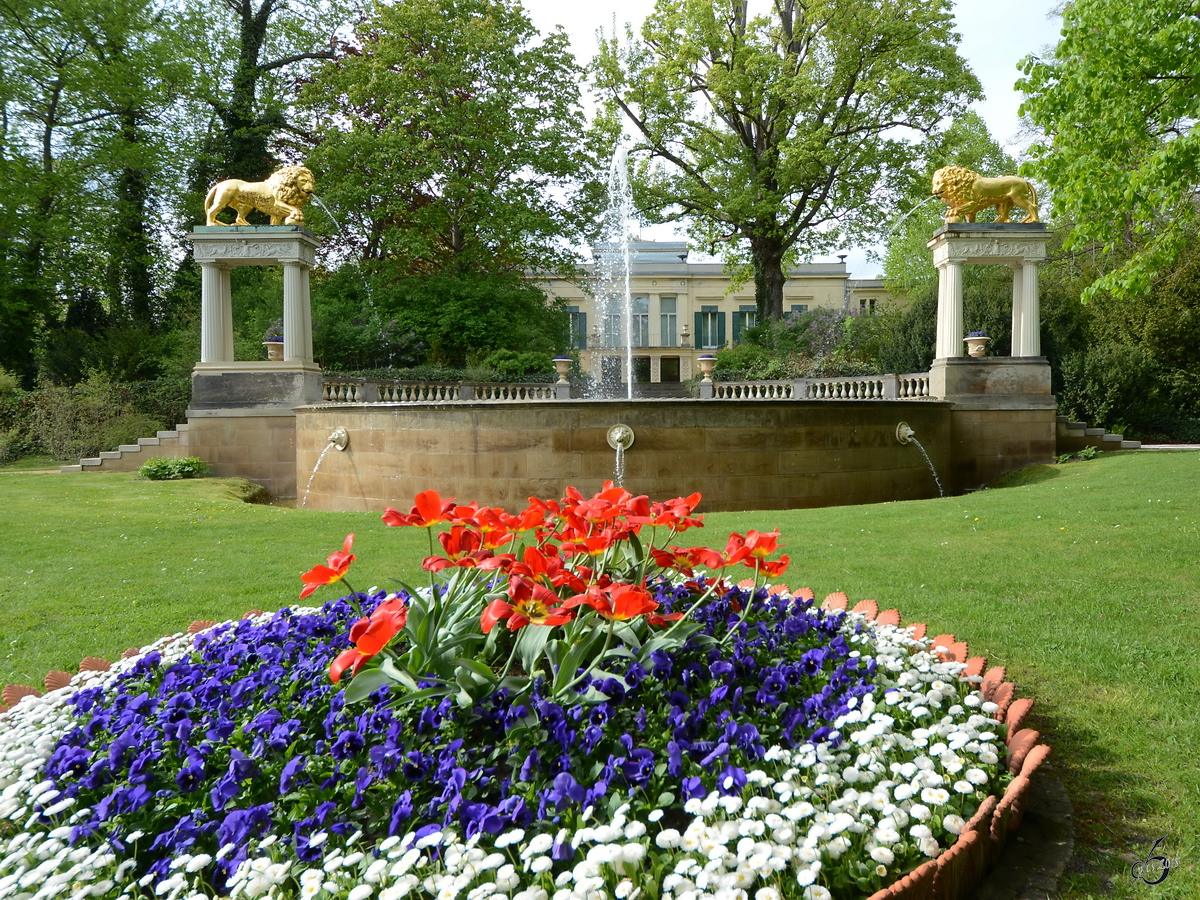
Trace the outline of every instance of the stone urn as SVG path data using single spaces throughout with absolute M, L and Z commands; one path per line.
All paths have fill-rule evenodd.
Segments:
M 990 336 L 981 333 L 969 335 L 963 339 L 966 345 L 968 355 L 973 358 L 979 358 L 984 356 L 986 352 L 986 345 L 991 340 Z
M 555 357 L 553 361 L 557 374 L 557 384 L 569 384 L 568 377 L 572 363 L 571 357 Z
M 284 358 L 284 347 L 283 343 L 280 339 L 279 341 L 264 341 L 262 345 L 266 348 L 268 361 L 282 361 Z
M 715 356 L 706 354 L 698 357 L 697 362 L 702 373 L 704 382 L 711 382 L 714 369 L 717 361 Z

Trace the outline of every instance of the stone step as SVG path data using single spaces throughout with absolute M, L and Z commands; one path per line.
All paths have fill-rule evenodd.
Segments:
M 137 444 L 131 444 L 119 445 L 117 452 L 122 454 L 139 453 L 141 450 L 141 443 Z
M 81 468 L 100 467 L 103 461 L 101 458 L 82 458 L 79 464 Z
M 119 460 L 122 455 L 121 450 L 115 451 L 101 451 L 99 455 L 99 460 Z
M 158 436 L 151 438 L 139 438 L 137 443 L 139 447 L 142 446 L 157 446 L 161 445 L 163 439 L 161 436 L 163 433 L 159 431 Z
M 1089 436 L 1101 436 L 1105 434 L 1105 429 L 1101 428 L 1092 427 L 1088 428 L 1085 428 L 1085 434 Z
M 1136 440 L 1122 440 L 1120 447 L 1121 450 L 1127 450 L 1140 449 L 1142 445 L 1140 441 Z
M 75 473 L 82 472 L 82 465 L 76 464 L 74 465 L 65 465 L 60 468 L 60 473 Z

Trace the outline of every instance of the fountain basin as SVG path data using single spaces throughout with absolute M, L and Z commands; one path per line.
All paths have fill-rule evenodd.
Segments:
M 590 400 L 526 403 L 327 404 L 296 409 L 296 466 L 301 485 L 312 471 L 332 429 L 343 426 L 352 438 L 347 452 L 327 455 L 310 487 L 306 507 L 330 510 L 377 510 L 386 505 L 408 508 L 417 492 L 431 488 L 446 496 L 514 510 L 524 508 L 530 496 L 561 496 L 569 484 L 588 494 L 614 475 L 614 453 L 608 442 L 609 429 L 620 422 L 636 432 L 637 440 L 625 455 L 624 486 L 632 492 L 662 499 L 701 491 L 704 511 L 800 508 L 938 497 L 937 488 L 922 456 L 896 440 L 896 422 L 903 418 L 921 435 L 936 467 L 945 472 L 950 461 L 952 404 L 935 401 L 714 401 L 662 399 L 658 400 Z

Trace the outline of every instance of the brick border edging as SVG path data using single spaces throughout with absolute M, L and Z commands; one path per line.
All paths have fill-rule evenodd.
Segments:
M 968 657 L 968 644 L 949 633 L 933 637 L 930 650 L 943 661 L 956 661 L 966 664 L 959 680 L 983 676 L 979 687 L 985 700 L 998 704 L 993 719 L 1007 727 L 1008 770 L 1015 776 L 1000 799 L 990 794 L 962 829 L 956 842 L 936 857 L 871 895 L 866 900 L 965 900 L 1002 856 L 1008 836 L 1019 828 L 1024 814 L 1033 773 L 1050 757 L 1051 747 L 1038 743 L 1040 735 L 1036 730 L 1021 727 L 1033 706 L 1032 699 L 1015 699 L 1015 683 L 1006 680 L 1006 666 L 995 666 L 988 670 L 986 657 Z M 824 610 L 857 612 L 879 625 L 902 626 L 898 609 L 880 610 L 875 600 L 862 600 L 850 608 L 847 596 L 841 591 L 828 595 L 819 607 Z M 26 696 L 42 696 L 42 692 L 28 686 L 7 684 L 0 693 L 2 714 Z M 47 691 L 68 687 L 75 675 L 54 669 L 43 679 Z M 79 672 L 109 670 L 112 663 L 99 657 L 87 657 L 80 663 Z M 196 634 L 218 623 L 210 620 L 196 620 L 187 629 L 186 634 Z M 916 639 L 925 637 L 927 629 L 923 622 L 909 625 Z M 793 597 L 816 600 L 811 588 L 791 592 Z M 122 653 L 122 659 L 140 655 L 142 649 L 130 648 Z M 249 610 L 240 619 L 263 615 L 263 610 Z M 775 585 L 772 594 L 788 590 L 784 585 Z M 753 581 L 738 586 L 753 586 Z

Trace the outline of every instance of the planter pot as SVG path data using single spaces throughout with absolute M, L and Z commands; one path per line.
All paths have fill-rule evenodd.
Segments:
M 262 343 L 267 351 L 267 359 L 273 361 L 282 361 L 284 357 L 284 346 L 282 341 L 267 341 Z
M 967 347 L 967 352 L 970 357 L 976 358 L 983 357 L 986 351 L 986 345 L 990 340 L 990 336 L 970 336 L 963 339 Z

